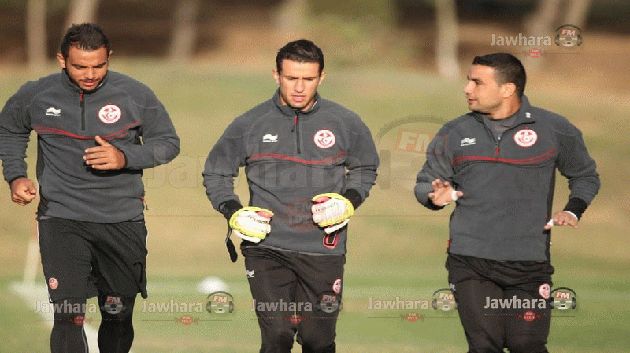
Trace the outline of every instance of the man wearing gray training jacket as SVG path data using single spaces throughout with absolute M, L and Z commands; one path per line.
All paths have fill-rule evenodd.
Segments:
M 550 262 L 550 231 L 553 226 L 575 226 L 598 191 L 600 184 L 595 163 L 589 155 L 579 130 L 563 117 L 530 105 L 527 97 L 523 95 L 526 79 L 525 71 L 520 61 L 510 54 L 498 53 L 475 57 L 467 77 L 468 82 L 464 90 L 471 112 L 445 124 L 429 145 L 426 162 L 418 174 L 415 195 L 420 203 L 433 210 L 439 210 L 451 202 L 456 202 L 450 221 L 450 233 L 446 268 L 469 346 L 469 352 L 499 353 L 506 347 L 513 353 L 545 353 L 550 323 L 550 309 L 551 276 L 554 270 Z M 564 209 L 551 215 L 556 169 L 569 180 L 570 196 Z M 505 311 L 488 304 L 512 299 L 511 309 Z
M 273 75 L 279 89 L 273 97 L 235 119 L 210 152 L 204 170 L 204 184 L 213 206 L 227 218 L 231 233 L 244 239 L 241 246 L 262 337 L 261 352 L 290 353 L 296 333 L 303 352 L 335 352 L 335 328 L 342 292 L 348 222 L 354 211 L 366 198 L 376 178 L 378 156 L 369 130 L 357 115 L 345 108 L 318 95 L 316 90 L 324 77 L 324 58 L 321 49 L 306 39 L 289 43 L 279 50 Z M 241 166 L 245 167 L 250 193 L 249 206 L 243 207 L 234 191 L 233 182 Z M 228 237 L 232 260 L 236 261 L 236 254 Z
M 41 258 L 50 300 L 54 305 L 54 323 L 50 339 L 51 353 L 88 352 L 88 347 L 83 328 L 87 298 L 97 296 L 102 318 L 98 333 L 98 345 L 101 353 L 121 353 L 130 351 L 134 336 L 132 321 L 135 298 L 138 292 L 146 299 L 146 229 L 143 216 L 144 192 L 141 170 L 169 162 L 179 153 L 179 140 L 167 111 L 154 94 L 147 86 L 125 75 L 108 70 L 111 51 L 108 38 L 96 24 L 72 25 L 64 35 L 57 58 L 62 71 L 25 84 L 7 102 L 0 114 L 0 157 L 2 161 L 4 178 L 10 185 L 12 201 L 23 206 L 34 200 L 38 192 L 34 182 L 27 177 L 27 166 L 24 160 L 30 133 L 34 130 L 37 134 L 37 175 L 40 199 L 37 214 Z

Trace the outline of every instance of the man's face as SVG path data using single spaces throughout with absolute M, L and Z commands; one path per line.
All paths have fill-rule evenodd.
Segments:
M 107 73 L 109 54 L 104 46 L 95 50 L 84 50 L 71 46 L 69 50 L 68 57 L 65 59 L 61 53 L 56 54 L 60 66 L 66 70 L 71 80 L 84 91 L 91 91 L 97 88 Z
M 324 78 L 324 73 L 319 73 L 319 63 L 303 62 L 299 62 L 285 59 L 282 63 L 282 68 L 281 73 L 274 69 L 273 74 L 274 78 L 279 86 L 281 103 L 302 111 L 306 111 L 310 109 L 315 102 L 315 96 L 317 92 L 317 88 Z
M 472 65 L 467 76 L 468 81 L 464 89 L 468 104 L 469 110 L 480 112 L 486 114 L 491 114 L 498 110 L 504 102 L 503 99 L 506 91 L 504 85 L 499 85 L 496 80 L 494 68 L 488 66 L 478 65 Z

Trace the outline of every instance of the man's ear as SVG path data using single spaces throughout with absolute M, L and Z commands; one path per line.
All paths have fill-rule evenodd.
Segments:
M 280 84 L 280 73 L 276 70 L 278 69 L 273 69 L 272 71 L 272 75 L 275 81 L 279 86 Z
M 322 71 L 320 75 L 320 80 L 319 78 L 318 86 L 321 85 L 321 84 L 324 80 L 326 76 L 326 72 L 324 71 Z
M 513 83 L 506 83 L 502 85 L 501 86 L 501 93 L 503 97 L 504 98 L 508 98 L 511 96 L 516 94 L 516 85 Z
M 59 52 L 56 54 L 56 58 L 59 65 L 61 69 L 65 69 L 66 67 L 66 61 L 61 52 Z

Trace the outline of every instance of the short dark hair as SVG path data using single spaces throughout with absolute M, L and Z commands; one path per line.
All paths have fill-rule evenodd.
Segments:
M 103 31 L 98 25 L 90 23 L 84 23 L 80 24 L 73 24 L 67 31 L 63 37 L 60 47 L 60 51 L 64 58 L 68 58 L 70 47 L 73 46 L 79 49 L 86 50 L 96 50 L 100 48 L 105 47 L 108 57 L 111 49 L 109 41 Z
M 294 41 L 288 43 L 278 51 L 276 58 L 276 68 L 278 72 L 281 72 L 283 59 L 300 62 L 319 63 L 319 74 L 324 70 L 324 55 L 321 49 L 310 40 L 301 39 Z
M 481 56 L 476 56 L 473 60 L 472 65 L 481 65 L 494 68 L 496 73 L 496 79 L 499 84 L 511 83 L 515 84 L 519 99 L 523 96 L 526 83 L 526 75 L 524 67 L 519 59 L 508 53 L 494 53 Z

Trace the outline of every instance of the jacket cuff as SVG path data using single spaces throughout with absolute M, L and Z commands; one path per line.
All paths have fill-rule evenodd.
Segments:
M 361 195 L 357 190 L 353 189 L 348 189 L 341 195 L 350 201 L 353 206 L 355 210 L 362 204 L 364 200 L 362 199 Z
M 441 206 L 435 205 L 431 199 L 426 199 L 428 200 L 427 203 L 426 207 L 432 210 L 440 210 L 446 207 L 446 205 Z
M 223 214 L 225 218 L 229 221 L 233 214 L 237 211 L 244 207 L 238 201 L 234 200 L 229 200 L 220 204 L 218 208 L 218 211 Z
M 28 177 L 24 175 L 20 175 L 18 176 L 12 177 L 9 179 L 7 179 L 7 181 L 9 185 L 10 186 L 12 182 L 20 178 L 26 178 Z
M 584 212 L 587 208 L 588 206 L 587 202 L 579 198 L 575 197 L 571 198 L 570 198 L 563 210 L 563 211 L 567 211 L 571 212 L 577 216 L 578 220 L 579 220 Z
M 143 169 L 149 167 L 153 167 L 151 166 L 143 165 L 142 161 L 142 157 L 140 151 L 135 147 L 141 145 L 129 145 L 124 143 L 114 142 L 110 141 L 110 143 L 123 153 L 125 160 L 125 164 L 123 168 L 126 169 Z
M 422 205 L 431 210 L 442 210 L 445 206 L 436 206 L 428 196 L 428 192 L 429 193 L 433 191 L 432 187 L 430 183 L 417 183 L 414 189 L 414 192 L 417 199 Z

